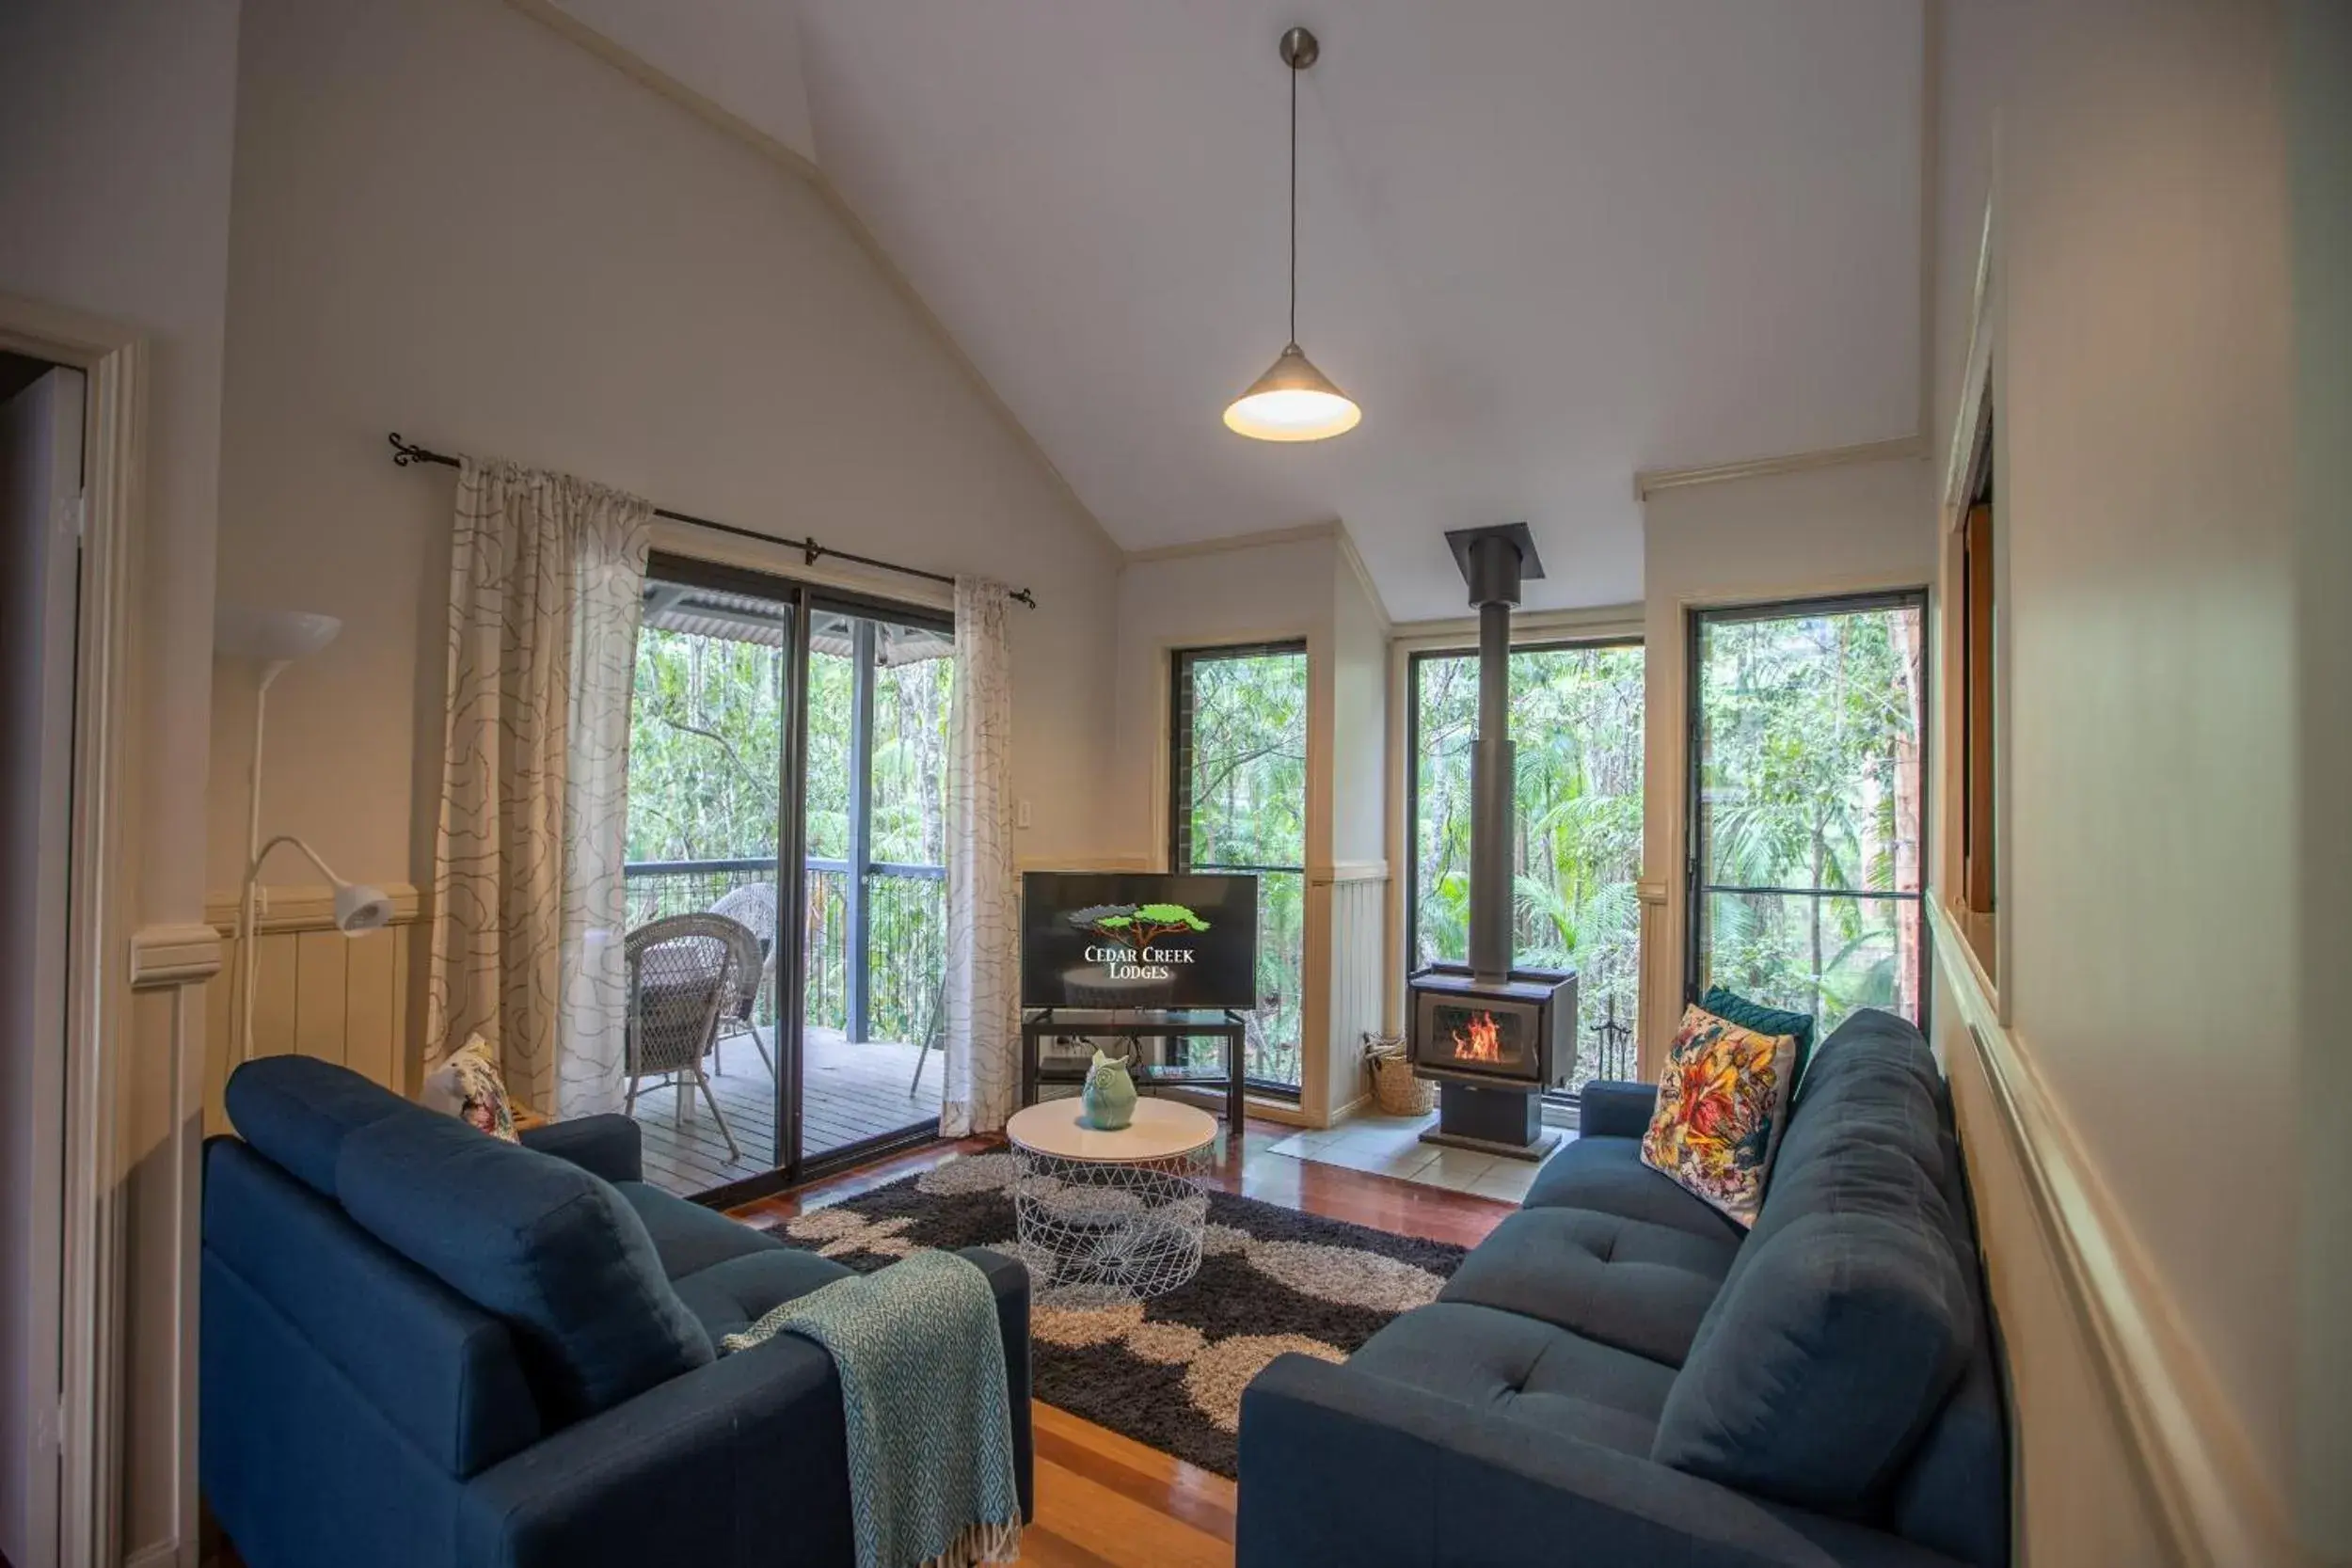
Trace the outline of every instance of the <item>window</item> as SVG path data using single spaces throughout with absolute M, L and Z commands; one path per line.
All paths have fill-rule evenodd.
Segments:
M 1260 879 L 1259 1024 L 1249 1042 L 1246 1069 L 1255 1089 L 1295 1095 L 1300 1085 L 1308 672 L 1304 642 L 1180 651 L 1173 657 L 1170 866 L 1179 871 L 1255 873 Z
M 1922 916 L 1925 729 L 1924 594 L 1906 593 L 1694 613 L 1691 620 L 1690 994 L 1719 982 L 1766 1004 L 1812 1013 L 1825 1033 L 1857 1007 L 1881 1006 L 1920 1022 L 1924 981 Z
M 1643 851 L 1645 652 L 1638 641 L 1527 646 L 1514 649 L 1510 662 L 1511 724 L 1517 752 L 1514 950 L 1520 963 L 1579 971 L 1577 1087 L 1593 1077 L 1634 1078 L 1641 924 L 1637 884 Z M 1410 969 L 1439 959 L 1462 961 L 1467 950 L 1471 753 L 1476 731 L 1478 660 L 1472 652 L 1416 653 L 1410 662 L 1413 850 L 1408 870 Z
M 1953 913 L 1987 976 L 1997 981 L 1994 924 L 1996 912 L 1995 740 L 1995 690 L 1997 633 L 1994 501 L 1988 413 L 1969 502 L 1954 533 L 1948 582 L 1956 587 L 1946 633 L 1959 709 L 1950 721 L 1959 755 L 1953 803 L 1954 839 Z

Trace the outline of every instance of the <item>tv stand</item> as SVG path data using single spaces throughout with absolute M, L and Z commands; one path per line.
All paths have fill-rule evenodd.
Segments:
M 1183 1088 L 1224 1091 L 1228 1130 L 1238 1132 L 1246 1125 L 1245 1038 L 1248 1021 L 1232 1009 L 1173 1010 L 1153 1012 L 1131 1021 L 1059 1017 L 1075 1009 L 1041 1008 L 1025 1012 L 1022 1029 L 1022 1105 L 1036 1104 L 1041 1084 L 1083 1084 L 1085 1071 L 1045 1070 L 1040 1060 L 1041 1044 L 1049 1037 L 1060 1035 L 1169 1038 L 1213 1037 L 1224 1039 L 1225 1059 L 1223 1074 L 1178 1069 L 1133 1069 L 1136 1089 Z

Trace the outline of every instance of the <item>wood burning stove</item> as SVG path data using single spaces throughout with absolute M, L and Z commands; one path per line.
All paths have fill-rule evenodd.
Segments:
M 1575 1067 L 1576 973 L 1516 968 L 1512 953 L 1514 766 L 1507 701 L 1510 617 L 1524 578 L 1543 576 L 1529 530 L 1518 524 L 1447 534 L 1480 616 L 1479 727 L 1473 754 L 1469 948 L 1468 964 L 1434 963 L 1411 976 L 1411 1048 L 1415 1072 L 1440 1083 L 1439 1123 L 1422 1136 L 1427 1142 L 1534 1160 L 1544 1158 L 1560 1140 L 1541 1124 L 1541 1095 L 1549 1087 L 1565 1085 Z
M 1572 973 L 1520 970 L 1500 985 L 1482 984 L 1466 966 L 1435 965 L 1413 976 L 1414 1015 L 1412 1037 L 1415 1065 L 1421 1075 L 1447 1082 L 1542 1090 L 1564 1085 L 1572 1065 L 1576 975 Z

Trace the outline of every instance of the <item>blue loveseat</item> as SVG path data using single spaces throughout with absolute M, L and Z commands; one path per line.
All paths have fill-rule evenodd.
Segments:
M 1638 1161 L 1656 1090 L 1641 1085 L 1595 1085 L 1585 1094 L 1581 1134 L 1543 1169 L 1523 1206 L 1472 1252 L 1436 1303 L 1399 1317 L 1340 1366 L 1295 1354 L 1276 1360 L 1246 1390 L 1240 1430 L 1239 1568 L 1340 1562 L 1385 1568 L 1521 1568 L 1534 1563 L 1692 1568 L 2005 1568 L 2010 1557 L 2007 1433 L 1994 1344 L 1945 1085 L 1918 1031 L 1889 1013 L 1864 1011 L 1825 1040 L 1804 1072 L 1752 1234 Z
M 770 1568 L 853 1562 L 840 1386 L 825 1352 L 791 1335 L 723 1357 L 715 1345 L 773 1307 L 849 1271 L 644 1183 L 634 1122 L 602 1116 L 534 1129 L 518 1148 L 405 1101 L 339 1066 L 280 1056 L 243 1065 L 228 1083 L 225 1103 L 241 1136 L 207 1143 L 202 1226 L 199 1475 L 209 1506 L 249 1568 Z M 1027 1275 L 1013 1259 L 967 1250 L 993 1285 L 1010 1387 L 1022 1507 L 1031 1509 Z

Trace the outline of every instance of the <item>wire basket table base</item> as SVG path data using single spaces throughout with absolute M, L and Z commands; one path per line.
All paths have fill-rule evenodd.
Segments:
M 1041 1306 L 1065 1309 L 1089 1309 L 1133 1304 L 1176 1289 L 1193 1278 L 1200 1265 L 1209 1199 L 1200 1179 L 1205 1163 L 1201 1151 L 1132 1163 L 1077 1160 L 1018 1149 L 1018 1176 L 1013 1189 L 1019 1247 L 1032 1274 L 1035 1298 Z

